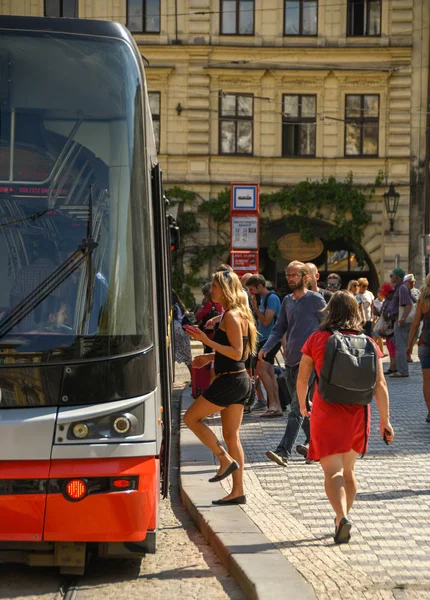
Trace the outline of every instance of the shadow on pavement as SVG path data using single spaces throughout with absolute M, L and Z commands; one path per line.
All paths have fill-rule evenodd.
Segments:
M 413 497 L 421 495 L 430 495 L 430 490 L 421 490 L 405 489 L 403 490 L 394 490 L 381 492 L 367 493 L 357 493 L 356 498 L 357 500 L 376 501 L 383 501 L 391 499 L 395 499 L 407 497 Z

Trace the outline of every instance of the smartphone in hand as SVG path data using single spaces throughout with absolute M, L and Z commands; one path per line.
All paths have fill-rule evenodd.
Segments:
M 391 433 L 389 430 L 385 429 L 384 430 L 383 439 L 386 444 L 388 445 L 390 444 L 392 440 Z
M 184 325 L 182 326 L 187 332 L 194 333 L 201 331 L 197 328 L 191 325 Z

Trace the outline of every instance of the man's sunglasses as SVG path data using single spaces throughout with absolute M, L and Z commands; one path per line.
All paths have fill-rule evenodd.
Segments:
M 337 289 L 339 286 L 339 284 L 337 283 L 333 284 L 327 284 L 327 288 L 332 288 Z

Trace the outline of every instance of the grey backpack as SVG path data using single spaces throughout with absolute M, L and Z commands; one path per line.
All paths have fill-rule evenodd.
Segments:
M 323 365 L 319 376 L 318 387 L 319 393 L 325 401 L 338 404 L 361 405 L 366 405 L 370 403 L 374 394 L 378 369 L 378 360 L 376 348 L 370 339 L 364 334 L 341 333 L 336 330 L 332 330 L 332 334 L 328 340 L 326 346 Z

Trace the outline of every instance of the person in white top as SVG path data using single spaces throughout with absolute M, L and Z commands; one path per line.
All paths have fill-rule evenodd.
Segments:
M 358 279 L 359 287 L 359 294 L 360 298 L 356 297 L 359 302 L 359 307 L 362 318 L 364 331 L 366 334 L 370 336 L 372 332 L 373 311 L 374 303 L 374 296 L 372 292 L 368 290 L 369 283 L 367 279 L 363 277 Z

